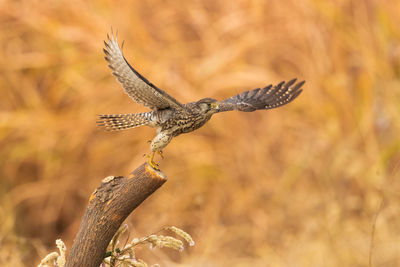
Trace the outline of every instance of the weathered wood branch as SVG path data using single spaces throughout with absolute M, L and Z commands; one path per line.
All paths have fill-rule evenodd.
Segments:
M 107 247 L 113 236 L 127 216 L 149 196 L 162 185 L 166 182 L 166 177 L 162 172 L 154 170 L 146 162 L 134 170 L 129 176 L 123 177 L 121 176 L 117 177 L 111 176 L 103 179 L 102 183 L 93 193 L 90 197 L 86 211 L 82 219 L 79 230 L 75 238 L 70 252 L 67 258 L 65 267 L 81 266 L 90 267 L 98 267 L 101 263 L 104 257 Z

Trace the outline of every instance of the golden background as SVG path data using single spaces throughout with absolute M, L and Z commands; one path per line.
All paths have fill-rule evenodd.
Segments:
M 131 101 L 111 74 L 103 58 L 103 41 L 111 28 L 118 29 L 120 41 L 125 40 L 124 55 L 141 74 L 182 102 L 194 101 L 204 97 L 223 99 L 237 93 L 295 77 L 306 80 L 304 92 L 293 103 L 275 110 L 250 113 L 231 112 L 215 115 L 209 123 L 198 131 L 175 138 L 164 151 L 165 159 L 159 162 L 169 181 L 128 218 L 131 237 L 141 237 L 171 224 L 190 232 L 197 244 L 180 253 L 162 249 L 138 251 L 138 255 L 149 263 L 159 263 L 163 266 L 385 266 L 400 266 L 400 1 L 347 0 L 231 1 L 216 0 L 188 1 L 0 1 L 0 266 L 35 266 L 48 253 L 55 250 L 55 238 L 62 238 L 70 249 L 89 196 L 105 176 L 126 175 L 144 161 L 143 154 L 149 152 L 147 141 L 155 135 L 154 129 L 144 127 L 122 132 L 107 133 L 96 129 L 96 114 L 140 112 L 147 110 Z

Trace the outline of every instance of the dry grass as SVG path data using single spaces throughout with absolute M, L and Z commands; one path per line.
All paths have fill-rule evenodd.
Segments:
M 176 225 L 190 233 L 197 245 L 183 254 L 158 250 L 150 253 L 144 251 L 140 258 L 163 265 L 211 266 L 367 266 L 370 259 L 373 266 L 400 266 L 400 136 L 400 2 L 371 0 L 245 1 L 74 1 L 27 1 L 0 1 L 0 4 L 0 170 L 0 266 L 33 266 L 54 247 L 54 240 L 61 237 L 70 247 L 89 195 L 105 176 L 127 174 L 145 159 L 141 156 L 149 150 L 146 141 L 154 136 L 153 129 L 141 128 L 119 133 L 107 133 L 96 130 L 96 114 L 145 111 L 129 99 L 112 76 L 103 59 L 102 42 L 111 26 L 119 30 L 120 39 L 125 39 L 125 54 L 137 69 L 154 83 L 184 102 L 209 96 L 221 99 L 241 91 L 296 77 L 307 80 L 304 92 L 294 103 L 274 111 L 249 113 L 229 113 L 217 115 L 204 127 L 194 133 L 178 137 L 167 147 L 161 167 L 170 180 L 128 219 L 135 236 L 140 236 L 166 225 Z

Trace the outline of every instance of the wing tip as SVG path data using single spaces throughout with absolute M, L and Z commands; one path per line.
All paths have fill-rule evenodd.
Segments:
M 297 85 L 296 83 L 292 89 L 293 92 L 297 92 L 299 89 L 302 91 L 302 89 L 300 89 L 305 83 L 305 80 L 304 80 L 300 82 L 297 83 Z
M 297 83 L 297 86 L 299 86 L 299 88 L 303 86 L 306 82 L 305 80 L 302 81 Z
M 281 88 L 283 84 L 284 86 L 285 82 L 286 81 L 282 81 L 276 85 L 276 88 Z
M 295 83 L 297 80 L 297 78 L 293 78 L 295 79 L 292 79 L 285 83 L 284 88 L 285 86 L 285 90 L 286 89 L 290 88 L 294 83 L 295 85 Z

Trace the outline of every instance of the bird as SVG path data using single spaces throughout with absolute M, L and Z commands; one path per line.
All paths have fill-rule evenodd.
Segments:
M 175 137 L 181 134 L 191 132 L 201 127 L 210 120 L 214 114 L 223 112 L 236 110 L 243 112 L 252 112 L 258 110 L 266 110 L 276 108 L 287 104 L 291 102 L 301 94 L 304 81 L 297 82 L 297 79 L 293 79 L 287 82 L 283 81 L 275 85 L 270 84 L 264 87 L 246 91 L 221 101 L 207 97 L 194 102 L 183 104 L 178 101 L 173 97 L 150 82 L 132 67 L 126 59 L 122 51 L 124 42 L 119 46 L 117 34 L 115 36 L 111 31 L 111 37 L 107 34 L 103 49 L 107 63 L 113 74 L 122 86 L 125 92 L 136 102 L 152 110 L 151 111 L 140 113 L 124 114 L 98 115 L 97 125 L 107 131 L 117 131 L 135 128 L 141 126 L 148 126 L 157 128 L 157 133 L 150 143 L 151 154 L 145 154 L 151 167 L 159 171 L 159 164 L 154 161 L 155 154 L 158 153 L 163 159 L 163 150 L 170 142 Z

